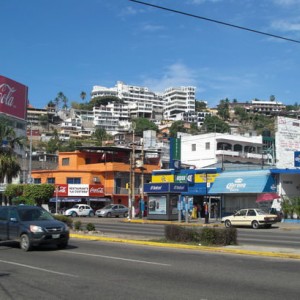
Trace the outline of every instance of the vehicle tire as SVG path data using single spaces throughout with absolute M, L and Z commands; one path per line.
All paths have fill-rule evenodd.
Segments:
M 65 249 L 67 247 L 68 243 L 69 242 L 63 242 L 57 245 L 58 250 L 59 249 Z
M 77 217 L 77 213 L 76 212 L 72 212 L 71 215 L 71 217 Z
M 125 217 L 123 218 L 127 218 L 128 217 L 128 213 L 126 211 L 123 216 Z
M 257 221 L 253 221 L 252 224 L 252 228 L 254 229 L 258 229 L 259 227 L 259 223 Z
M 225 222 L 225 226 L 226 228 L 230 228 L 232 225 L 230 221 L 231 220 L 226 220 Z
M 89 215 L 89 217 L 94 217 L 95 213 L 94 215 L 94 212 L 90 212 Z
M 32 246 L 28 235 L 26 234 L 22 234 L 20 238 L 20 248 L 24 251 L 30 251 L 32 248 Z
M 106 217 L 111 218 L 112 216 L 110 212 L 108 212 L 106 216 Z

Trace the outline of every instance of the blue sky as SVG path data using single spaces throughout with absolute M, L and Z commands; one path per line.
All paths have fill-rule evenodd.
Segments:
M 145 86 L 158 93 L 168 87 L 191 85 L 197 87 L 197 100 L 207 100 L 210 107 L 217 105 L 221 99 L 229 98 L 243 102 L 255 99 L 268 100 L 271 95 L 275 95 L 276 99 L 286 104 L 300 103 L 300 44 L 273 38 L 150 7 L 125 0 L 2 0 L 0 12 L 1 41 L 0 46 L 0 74 L 29 86 L 29 101 L 34 107 L 43 108 L 50 100 L 54 100 L 58 92 L 63 92 L 71 102 L 81 102 L 80 94 L 83 90 L 89 95 L 94 85 L 112 87 L 120 80 L 130 85 Z M 294 39 L 300 41 L 300 0 L 144 0 L 145 2 L 228 23 Z

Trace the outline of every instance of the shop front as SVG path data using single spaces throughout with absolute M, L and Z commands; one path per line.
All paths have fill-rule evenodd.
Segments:
M 144 191 L 148 197 L 148 220 L 178 220 L 178 203 L 180 199 L 181 194 L 188 190 L 187 184 L 181 183 L 148 183 L 144 185 Z
M 253 171 L 240 171 L 224 172 L 217 177 L 208 192 L 208 195 L 213 196 L 221 196 L 221 215 L 224 216 L 232 214 L 236 210 L 244 208 L 253 208 L 259 206 L 257 199 L 259 195 L 267 193 L 276 193 L 277 189 L 276 176 L 272 175 L 271 170 L 257 170 Z

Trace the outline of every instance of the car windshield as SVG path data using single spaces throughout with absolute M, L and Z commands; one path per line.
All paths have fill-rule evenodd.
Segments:
M 28 221 L 45 220 L 52 220 L 54 219 L 52 215 L 45 210 L 37 208 L 24 208 L 22 209 L 18 209 L 18 213 L 21 221 Z
M 75 204 L 77 205 L 73 206 L 73 208 L 79 208 L 79 204 Z
M 267 214 L 267 212 L 261 209 L 256 209 L 257 214 L 259 215 L 263 215 Z

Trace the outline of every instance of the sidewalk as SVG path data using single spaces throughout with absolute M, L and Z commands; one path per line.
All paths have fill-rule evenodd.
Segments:
M 190 245 L 186 244 L 170 243 L 150 241 L 146 238 L 144 238 L 120 235 L 107 235 L 107 236 L 95 233 L 71 233 L 69 237 L 76 238 L 113 242 L 161 247 L 170 248 L 186 249 L 210 252 L 257 256 L 293 259 L 300 259 L 300 249 L 275 247 L 267 247 L 248 245 L 233 245 L 221 247 L 208 247 L 200 245 Z M 147 220 L 146 218 L 143 219 L 134 219 L 130 220 L 126 219 L 121 222 L 157 224 L 176 224 L 184 226 L 198 226 L 221 227 L 225 226 L 220 221 L 214 220 L 210 220 L 209 224 L 205 224 L 203 219 L 201 220 L 192 220 L 188 223 L 184 222 L 172 221 Z M 300 224 L 294 223 L 287 223 L 281 222 L 273 225 L 274 227 L 278 227 L 283 230 L 300 230 Z

